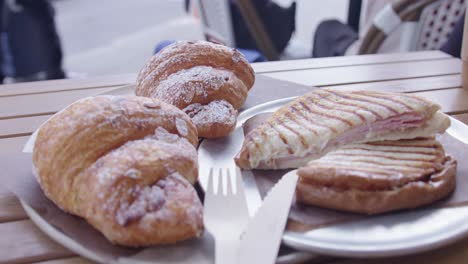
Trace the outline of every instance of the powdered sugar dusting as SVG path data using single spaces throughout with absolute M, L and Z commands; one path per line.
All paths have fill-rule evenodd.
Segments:
M 137 179 L 141 177 L 141 172 L 139 170 L 132 168 L 131 168 L 125 172 L 124 175 L 126 177 L 132 178 L 133 179 Z
M 228 81 L 232 73 L 225 70 L 217 69 L 207 66 L 196 66 L 191 68 L 181 70 L 171 75 L 166 79 L 160 82 L 158 86 L 152 90 L 151 96 L 162 100 L 168 103 L 173 104 L 179 107 L 184 107 L 192 102 L 196 96 L 200 100 L 208 97 L 207 89 L 218 90 Z
M 197 104 L 193 104 L 182 110 L 187 113 L 191 117 L 193 122 L 197 125 L 213 124 L 217 123 L 222 124 L 235 124 L 237 116 L 237 112 L 230 103 L 224 100 L 215 100 L 206 105 Z
M 163 189 L 165 193 L 167 203 L 158 211 L 147 216 L 151 218 L 162 219 L 167 219 L 167 217 L 171 217 L 173 213 L 172 207 L 184 206 L 184 217 L 177 220 L 183 222 L 192 226 L 194 230 L 199 230 L 202 225 L 202 206 L 198 197 L 195 191 L 188 181 L 178 173 L 174 173 L 158 181 L 157 185 Z
M 170 133 L 165 129 L 161 127 L 159 127 L 155 129 L 155 131 L 154 135 L 149 135 L 148 138 L 154 139 L 162 141 L 169 143 L 173 143 L 177 142 L 180 138 L 178 135 Z
M 116 219 L 119 224 L 123 226 L 132 221 L 139 219 L 144 216 L 147 212 L 151 212 L 159 210 L 165 204 L 166 195 L 162 188 L 157 185 L 149 186 L 143 187 L 143 189 L 139 188 L 129 189 L 132 193 L 131 195 L 136 198 L 131 204 L 125 203 L 121 203 L 117 211 L 116 215 Z
M 187 180 L 177 173 L 175 173 L 163 178 L 153 185 L 132 189 L 132 196 L 136 199 L 131 203 L 122 202 L 117 210 L 116 219 L 118 224 L 124 226 L 135 220 L 144 219 L 138 223 L 143 228 L 151 229 L 151 226 L 144 227 L 155 220 L 160 220 L 169 222 L 174 221 L 191 225 L 195 231 L 201 227 L 202 211 L 202 207 L 194 189 Z M 176 219 L 182 211 L 179 210 L 183 208 L 183 217 Z
M 175 122 L 178 133 L 182 136 L 187 136 L 188 134 L 188 128 L 186 123 L 187 122 L 179 118 L 175 118 Z
M 233 62 L 237 64 L 238 63 L 244 60 L 244 58 L 242 54 L 235 49 L 233 49 L 233 54 L 232 58 Z

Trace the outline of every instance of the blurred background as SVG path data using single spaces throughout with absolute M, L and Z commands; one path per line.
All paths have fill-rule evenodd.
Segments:
M 137 0 L 0 0 L 2 29 L 0 37 L 2 71 L 5 82 L 16 82 L 63 78 L 75 78 L 137 72 L 153 53 L 175 40 L 197 40 L 206 39 L 242 49 L 251 62 L 377 53 L 403 52 L 417 50 L 441 49 L 454 34 L 463 17 L 465 7 L 464 0 L 333 0 L 321 1 L 299 0 Z M 457 56 L 458 43 L 446 51 Z
M 151 55 L 156 45 L 164 40 L 204 39 L 201 22 L 191 14 L 185 12 L 183 0 L 137 0 L 133 1 L 125 0 L 58 0 L 52 2 L 56 10 L 56 20 L 58 31 L 63 43 L 65 69 L 69 71 L 82 74 L 93 75 L 113 74 L 137 72 Z M 296 30 L 292 42 L 296 47 L 297 57 L 307 57 L 312 49 L 312 40 L 313 30 L 320 21 L 329 18 L 337 18 L 345 21 L 349 0 L 333 0 L 321 1 L 299 0 L 296 16 Z M 286 7 L 291 4 L 292 0 L 276 0 L 279 5 Z

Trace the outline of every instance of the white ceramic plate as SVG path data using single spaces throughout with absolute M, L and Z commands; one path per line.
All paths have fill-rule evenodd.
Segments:
M 383 257 L 405 255 L 425 251 L 451 243 L 468 234 L 468 207 L 420 210 L 412 212 L 396 213 L 350 223 L 317 229 L 304 233 L 286 232 L 283 237 L 283 243 L 296 249 L 334 256 L 353 257 Z M 292 100 L 294 98 L 287 98 L 266 103 L 249 109 L 241 113 L 236 131 L 229 137 L 217 140 L 204 140 L 199 149 L 200 181 L 205 187 L 207 174 L 211 167 L 229 167 L 234 168 L 233 158 L 240 149 L 243 141 L 243 133 L 241 125 L 248 119 L 257 114 L 265 112 L 272 112 Z M 248 200 L 249 210 L 252 214 L 260 204 L 261 200 L 254 179 L 246 175 L 244 183 Z M 447 133 L 468 145 L 468 127 L 459 121 L 451 118 L 452 124 Z

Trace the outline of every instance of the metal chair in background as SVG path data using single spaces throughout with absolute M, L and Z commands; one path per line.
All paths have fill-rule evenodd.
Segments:
M 399 27 L 403 27 L 399 34 L 401 34 L 399 44 L 395 51 L 437 50 L 443 45 L 450 35 L 456 22 L 463 16 L 465 8 L 464 0 L 400 0 L 388 5 L 376 15 L 370 28 L 366 31 L 359 47 L 358 54 L 369 54 L 378 53 L 384 43 Z

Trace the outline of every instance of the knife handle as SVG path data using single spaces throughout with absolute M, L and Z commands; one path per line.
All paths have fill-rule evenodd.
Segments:
M 238 252 L 240 240 L 229 237 L 225 237 L 227 238 L 217 238 L 215 241 L 215 264 L 237 264 L 238 260 Z

